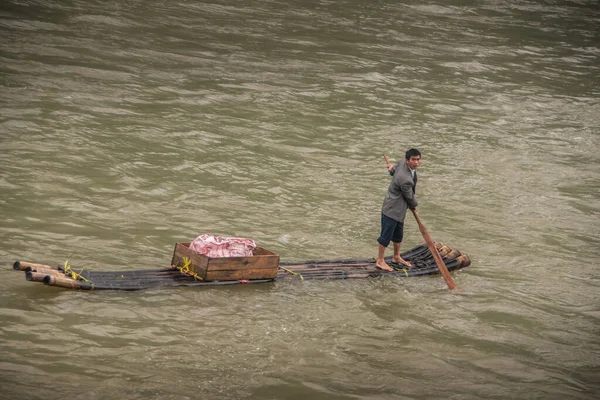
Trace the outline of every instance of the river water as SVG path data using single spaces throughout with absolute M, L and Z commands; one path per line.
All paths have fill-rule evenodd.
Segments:
M 0 212 L 0 260 L 0 399 L 507 399 L 591 399 L 600 395 L 600 151 L 600 6 L 595 0 L 301 1 L 155 1 L 9 0 L 0 5 Z M 286 260 L 375 256 L 382 200 L 389 181 L 382 154 L 397 160 L 412 146 L 423 153 L 417 193 L 420 215 L 434 239 L 469 254 L 473 265 L 452 275 L 464 295 L 449 292 L 441 278 L 382 278 L 367 280 L 285 282 L 230 287 L 157 289 L 134 292 L 76 292 L 28 282 L 10 267 L 16 259 L 97 270 L 155 269 L 169 265 L 174 244 L 206 233 L 253 238 Z M 405 250 L 423 242 L 411 215 L 406 219 Z

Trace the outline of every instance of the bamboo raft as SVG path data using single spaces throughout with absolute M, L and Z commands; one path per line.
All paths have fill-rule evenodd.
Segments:
M 208 281 L 202 280 L 174 265 L 168 268 L 152 270 L 114 271 L 97 271 L 83 270 L 78 273 L 65 263 L 65 265 L 56 267 L 23 261 L 16 261 L 13 266 L 14 270 L 24 271 L 27 281 L 43 283 L 47 285 L 78 290 L 137 290 L 161 287 L 184 286 L 205 286 L 264 283 L 283 280 L 317 280 L 371 278 L 383 276 L 410 277 L 431 275 L 440 273 L 435 261 L 427 246 L 421 245 L 402 253 L 402 257 L 414 265 L 409 268 L 391 262 L 391 257 L 387 257 L 386 262 L 395 270 L 388 272 L 376 268 L 374 259 L 345 259 L 306 261 L 299 263 L 279 262 L 276 277 L 272 279 L 248 279 L 220 281 L 216 280 Z M 448 270 L 453 271 L 469 266 L 471 262 L 467 255 L 436 242 L 437 248 Z

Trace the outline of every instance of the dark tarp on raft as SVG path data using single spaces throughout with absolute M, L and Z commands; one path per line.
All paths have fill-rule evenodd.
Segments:
M 206 286 L 272 282 L 274 279 L 263 279 L 236 281 L 200 281 L 174 267 L 163 269 L 128 271 L 95 271 L 86 269 L 80 272 L 81 279 L 73 279 L 65 274 L 61 267 L 54 268 L 47 265 L 18 261 L 13 264 L 13 269 L 25 271 L 27 280 L 71 289 L 88 290 L 138 290 L 157 287 L 178 286 Z M 396 270 L 392 272 L 383 271 L 375 267 L 375 259 L 346 259 L 306 261 L 299 263 L 280 262 L 276 280 L 305 280 L 368 278 L 382 276 L 409 277 L 438 274 L 439 270 L 428 248 L 423 244 L 401 254 L 404 259 L 413 263 L 413 267 L 409 268 L 391 263 L 391 257 L 386 257 L 386 262 Z M 441 244 L 436 245 L 448 270 L 453 271 L 469 266 L 471 261 L 468 256 Z

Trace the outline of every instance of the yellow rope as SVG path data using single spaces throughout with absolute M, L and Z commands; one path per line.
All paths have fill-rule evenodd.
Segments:
M 92 285 L 93 287 L 93 283 L 88 279 L 82 276 L 81 273 L 83 272 L 84 268 L 78 273 L 77 273 L 71 269 L 71 268 L 68 264 L 68 260 L 66 260 L 64 264 L 64 273 L 72 279 L 86 282 Z
M 180 270 L 180 272 L 184 273 L 184 274 L 192 276 L 196 280 L 204 281 L 203 280 L 203 278 L 189 268 L 191 264 L 191 260 L 189 258 L 185 257 L 183 259 L 183 266 L 176 266 L 176 268 Z
M 404 267 L 402 270 L 402 272 L 403 270 L 407 278 L 409 276 L 407 271 Z
M 304 280 L 303 276 L 302 275 L 302 274 L 292 271 L 284 267 L 280 266 L 278 267 L 289 273 L 293 275 L 297 275 L 300 276 L 301 280 Z

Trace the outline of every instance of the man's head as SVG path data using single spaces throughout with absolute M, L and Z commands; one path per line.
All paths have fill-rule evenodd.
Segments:
M 421 159 L 421 154 L 418 149 L 410 148 L 405 154 L 406 164 L 407 164 L 409 168 L 414 170 L 417 169 L 420 163 Z

